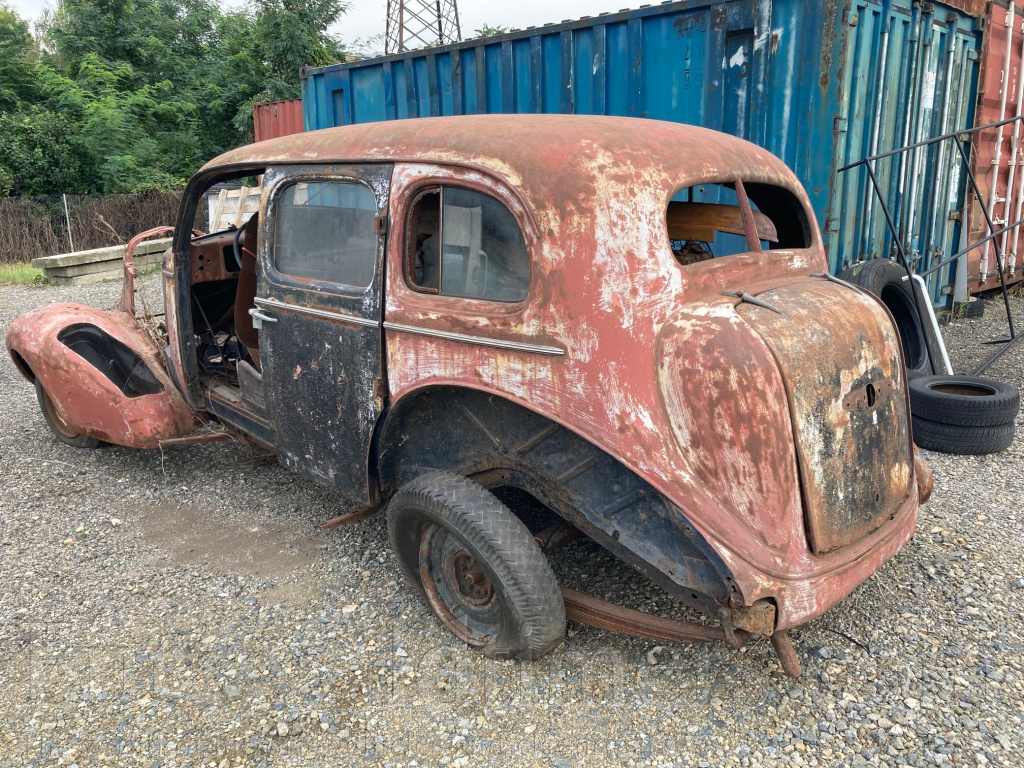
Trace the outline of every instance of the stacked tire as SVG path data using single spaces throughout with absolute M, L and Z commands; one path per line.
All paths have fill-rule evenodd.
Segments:
M 911 379 L 909 386 L 914 442 L 920 447 L 940 452 L 965 455 L 994 453 L 1005 450 L 1013 442 L 1015 421 L 1020 405 L 1019 390 L 1008 384 L 983 377 L 938 375 Z

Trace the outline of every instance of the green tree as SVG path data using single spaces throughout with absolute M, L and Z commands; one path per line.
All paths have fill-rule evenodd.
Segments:
M 19 17 L 13 9 L 6 5 L 0 5 L 0 111 L 5 113 L 17 109 L 23 101 L 32 99 L 35 95 L 34 56 L 34 41 L 29 32 L 28 23 Z
M 207 159 L 252 138 L 252 103 L 299 96 L 301 66 L 330 64 L 345 58 L 344 44 L 327 30 L 347 8 L 346 0 L 253 0 L 238 11 L 222 12 L 212 0 L 60 0 L 56 10 L 36 23 L 37 40 L 30 34 L 28 24 L 6 5 L 0 6 L 0 150 L 0 194 L 32 194 L 70 192 L 128 192 L 179 186 Z
M 243 12 L 224 16 L 221 25 L 223 43 L 227 54 L 222 75 L 218 82 L 235 107 L 232 121 L 235 128 L 250 138 L 252 134 L 252 107 L 254 103 L 296 98 L 301 95 L 300 71 L 303 66 L 320 66 L 345 60 L 346 50 L 340 39 L 330 34 L 328 29 L 350 6 L 343 0 L 252 0 Z
M 474 37 L 490 37 L 505 34 L 509 32 L 510 28 L 503 26 L 492 26 L 488 24 L 485 24 L 473 32 Z

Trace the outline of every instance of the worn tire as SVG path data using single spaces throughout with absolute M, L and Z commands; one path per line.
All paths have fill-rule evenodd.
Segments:
M 987 427 L 948 425 L 930 421 L 912 416 L 914 443 L 920 447 L 939 452 L 960 455 L 977 455 L 1001 452 L 1010 446 L 1014 437 L 1014 423 Z
M 943 376 L 921 377 L 910 382 L 910 394 L 911 412 L 915 416 L 928 421 L 957 426 L 995 426 L 1013 423 L 1020 409 L 1020 394 L 1016 388 L 1008 384 L 987 378 L 968 376 Z
M 434 471 L 420 476 L 401 488 L 390 501 L 386 514 L 390 539 L 405 575 L 419 588 L 422 597 L 448 628 L 490 658 L 538 659 L 563 641 L 566 623 L 564 603 L 559 586 L 546 558 L 523 523 L 490 492 L 467 478 L 453 473 Z M 500 630 L 479 643 L 462 636 L 448 623 L 455 618 L 450 612 L 447 619 L 431 601 L 423 585 L 420 548 L 424 538 L 436 530 L 439 525 L 474 558 L 493 586 L 492 599 L 500 613 Z
M 75 432 L 74 428 L 62 420 L 49 396 L 45 391 L 37 377 L 35 384 L 35 388 L 37 399 L 45 421 L 56 438 L 61 442 L 76 448 L 94 449 L 104 445 L 103 441 Z
M 887 258 L 878 258 L 857 264 L 840 273 L 839 278 L 864 289 L 881 299 L 892 315 L 900 337 L 909 378 L 931 375 L 939 370 L 941 355 L 940 345 L 930 324 L 923 319 L 927 309 L 922 303 L 928 300 L 912 289 L 902 266 Z M 915 311 L 915 301 L 919 307 Z

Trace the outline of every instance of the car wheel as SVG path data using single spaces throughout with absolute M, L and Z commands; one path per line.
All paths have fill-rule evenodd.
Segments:
M 389 503 L 386 514 L 390 539 L 406 575 L 419 587 L 425 600 L 441 620 L 457 637 L 492 658 L 537 659 L 561 643 L 565 632 L 565 609 L 558 583 L 546 559 L 524 524 L 490 492 L 463 476 L 445 472 L 430 472 L 417 478 L 399 490 Z
M 940 452 L 959 455 L 977 455 L 1001 452 L 1011 445 L 1014 435 L 1014 423 L 986 427 L 950 425 L 930 421 L 912 416 L 914 443 L 920 447 Z
M 104 444 L 102 441 L 79 433 L 61 417 L 50 397 L 43 388 L 40 382 L 37 378 L 35 384 L 36 395 L 45 420 L 53 433 L 58 440 L 70 446 L 91 449 L 96 448 Z
M 994 426 L 1012 423 L 1016 417 L 1020 407 L 1020 394 L 1016 388 L 1008 384 L 987 378 L 967 376 L 928 376 L 912 380 L 909 387 L 912 414 L 922 419 L 949 425 L 968 426 Z

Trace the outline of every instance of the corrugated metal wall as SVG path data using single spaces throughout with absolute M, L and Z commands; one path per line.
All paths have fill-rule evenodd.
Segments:
M 1024 4 L 993 2 L 988 7 L 987 30 L 979 84 L 977 125 L 984 125 L 1022 114 L 1021 94 L 1022 62 L 1024 55 Z M 979 187 L 997 228 L 1003 227 L 1020 219 L 1024 210 L 1024 170 L 1019 163 L 1024 157 L 1014 151 L 1018 138 L 1024 138 L 1019 124 L 1006 126 L 1003 130 L 991 129 L 976 134 L 974 144 L 974 170 Z M 1004 255 L 1004 275 L 1008 284 L 1024 279 L 1019 249 L 1024 248 L 1024 240 L 1016 230 L 987 248 L 983 247 L 970 251 L 960 277 L 961 289 L 976 292 L 999 287 L 996 253 Z M 988 235 L 984 211 L 972 197 L 970 209 L 970 243 Z
M 254 104 L 253 111 L 255 142 L 304 132 L 302 99 L 293 99 L 277 102 Z
M 842 88 L 849 94 L 837 119 L 842 133 L 836 159 L 843 164 L 972 125 L 977 76 L 978 41 L 973 24 L 963 25 L 961 16 L 940 6 L 915 5 L 912 9 L 858 2 L 851 13 L 847 55 L 850 65 L 845 69 Z M 877 161 L 874 169 L 885 200 L 901 236 L 905 251 L 921 271 L 958 248 L 965 201 L 961 159 L 949 142 Z M 828 220 L 834 251 L 845 262 L 896 255 L 890 233 L 876 197 L 867 186 L 867 172 L 862 168 L 841 174 L 832 206 L 835 217 Z M 951 278 L 951 270 L 931 278 L 934 299 L 939 302 Z
M 908 136 L 930 136 L 941 125 L 972 125 L 980 24 L 976 18 L 943 4 L 878 3 L 853 0 L 843 3 L 800 0 L 688 0 L 403 54 L 306 71 L 302 90 L 306 130 L 363 122 L 421 116 L 516 112 L 591 113 L 655 118 L 705 126 L 741 136 L 768 148 L 793 168 L 808 190 L 835 267 L 889 248 L 879 230 L 880 214 L 867 201 L 863 177 L 838 178 L 835 168 L 868 154 L 872 145 L 884 150 L 903 143 Z M 919 180 L 907 204 L 922 239 L 940 231 L 931 201 L 946 182 L 929 179 L 921 163 L 885 179 L 888 185 Z

